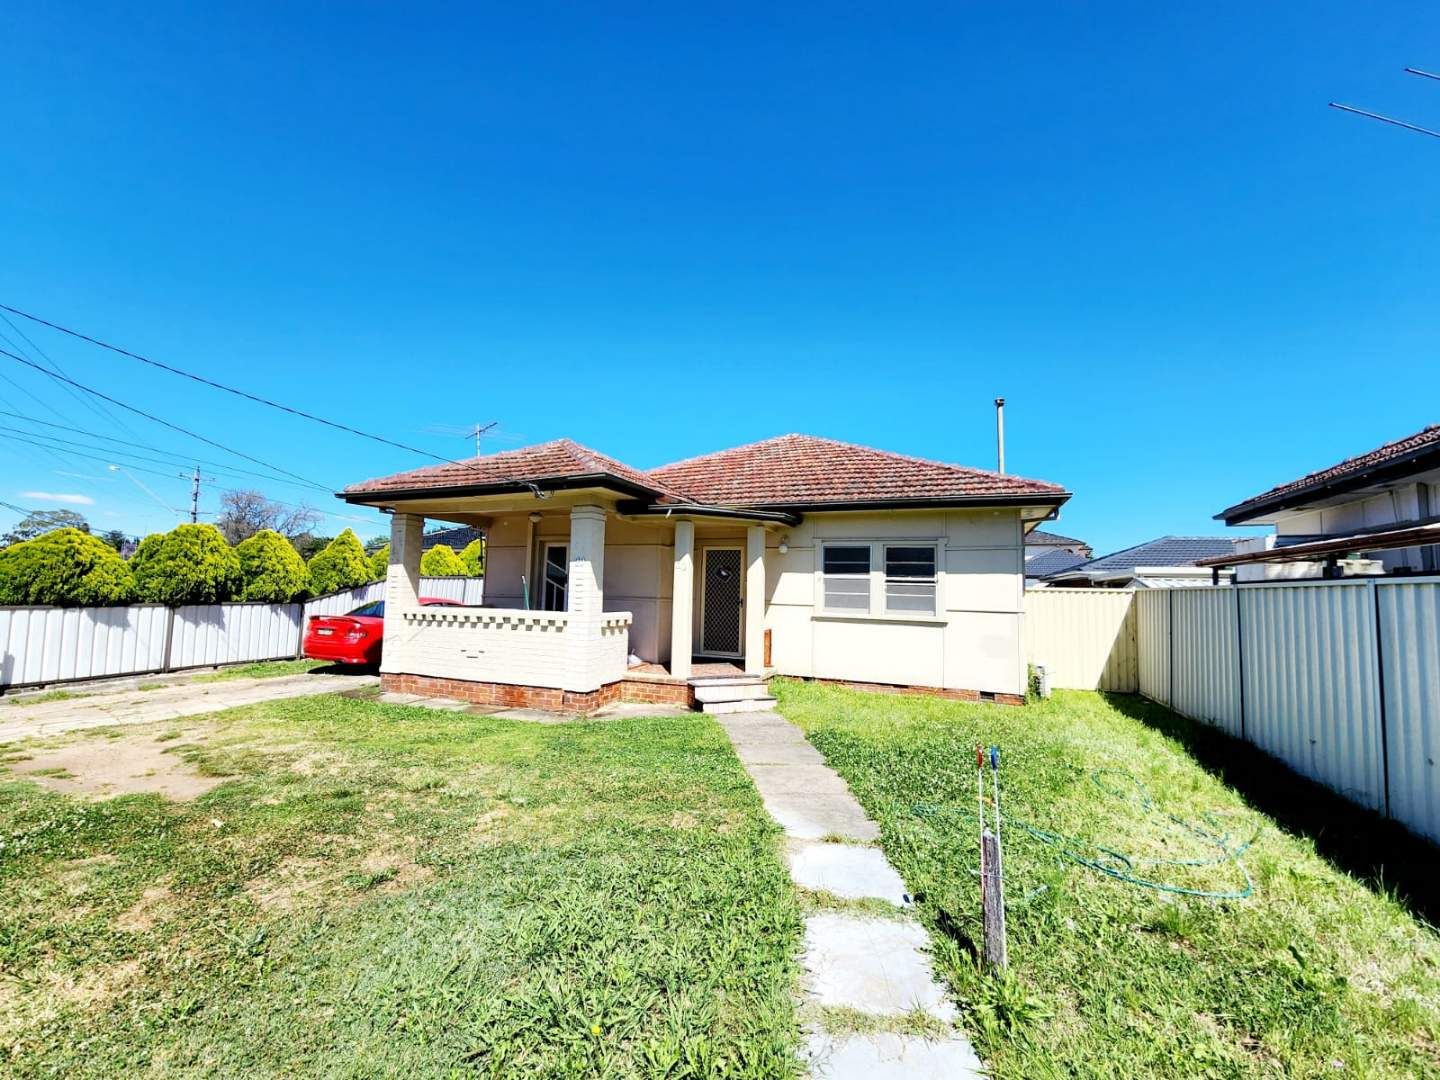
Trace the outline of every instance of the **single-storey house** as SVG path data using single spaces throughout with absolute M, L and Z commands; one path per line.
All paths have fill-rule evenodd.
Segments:
M 1207 557 L 1228 554 L 1231 549 L 1230 539 L 1222 537 L 1166 536 L 1093 559 L 1051 574 L 1044 582 L 1049 587 L 1084 588 L 1161 588 L 1211 585 L 1218 576 L 1212 569 L 1196 564 Z
M 1019 701 L 1026 685 L 1022 637 L 1024 537 L 1037 523 L 1053 518 L 1070 494 L 1057 484 L 922 459 L 806 435 L 787 435 L 643 471 L 566 439 L 364 481 L 339 493 L 343 500 L 393 513 L 381 682 L 393 689 L 495 703 L 588 711 L 621 699 L 742 708 L 765 695 L 763 677 L 776 674 L 937 691 L 959 697 Z M 420 548 L 427 517 L 483 529 L 487 546 L 486 607 L 422 607 L 416 602 Z
M 1342 576 L 1346 573 L 1433 574 L 1440 570 L 1440 426 L 1432 426 L 1270 489 L 1219 512 L 1216 517 L 1230 526 L 1273 525 L 1273 534 L 1234 540 L 1234 559 L 1226 560 L 1241 581 L 1302 577 Z

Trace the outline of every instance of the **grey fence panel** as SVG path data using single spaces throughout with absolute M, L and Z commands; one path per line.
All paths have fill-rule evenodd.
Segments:
M 299 604 L 230 603 L 226 604 L 184 606 L 176 609 L 168 667 L 176 669 L 192 667 L 294 657 L 299 650 L 302 610 Z
M 1227 588 L 1189 588 L 1170 591 L 1169 614 L 1174 642 L 1169 659 L 1171 666 L 1171 707 L 1189 717 L 1215 725 L 1238 737 L 1242 735 L 1240 668 L 1240 645 L 1237 632 L 1238 615 L 1238 590 Z
M 1381 667 L 1384 687 L 1388 774 L 1389 813 L 1413 830 L 1440 842 L 1440 583 L 1376 583 L 1381 642 Z
M 427 577 L 422 579 L 419 592 L 421 596 L 444 598 L 458 601 L 466 605 L 479 606 L 483 600 L 483 577 L 449 578 Z
M 1244 629 L 1244 672 L 1246 737 L 1299 772 L 1369 808 L 1382 811 L 1385 805 L 1383 748 L 1376 629 L 1372 594 L 1365 582 L 1318 585 L 1240 587 L 1240 614 Z
M 361 605 L 384 598 L 385 582 L 374 582 L 311 599 L 304 604 L 304 616 L 344 614 Z M 464 604 L 478 606 L 483 602 L 484 578 L 449 578 L 425 577 L 421 579 L 419 592 L 421 596 L 436 597 L 456 600 Z
M 161 605 L 136 605 L 127 607 L 105 608 L 0 607 L 0 686 L 15 686 L 164 670 L 170 612 Z
M 1135 596 L 1136 612 L 1137 642 L 1139 657 L 1138 672 L 1140 694 L 1163 704 L 1168 704 L 1170 699 L 1170 606 L 1169 591 L 1155 590 L 1140 590 Z

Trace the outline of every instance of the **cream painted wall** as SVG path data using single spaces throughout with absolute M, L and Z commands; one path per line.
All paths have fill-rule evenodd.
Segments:
M 771 632 L 773 666 L 782 674 L 964 689 L 1016 694 L 1023 692 L 1025 667 L 1022 646 L 1023 602 L 1023 544 L 1018 511 L 1003 510 L 812 513 L 796 528 L 767 537 L 767 627 Z M 819 547 L 826 540 L 886 541 L 909 540 L 939 545 L 937 613 L 934 617 L 899 618 L 880 615 L 836 616 L 820 611 Z M 789 550 L 782 556 L 777 549 L 782 534 Z
M 1356 531 L 1421 519 L 1440 513 L 1440 483 L 1408 483 L 1378 494 L 1359 497 L 1345 503 L 1281 517 L 1276 522 L 1276 536 L 1298 535 L 1339 536 Z M 1428 570 L 1422 548 L 1416 547 L 1375 553 L 1373 557 L 1380 559 L 1388 570 L 1406 568 Z M 1306 564 L 1318 570 L 1321 564 Z

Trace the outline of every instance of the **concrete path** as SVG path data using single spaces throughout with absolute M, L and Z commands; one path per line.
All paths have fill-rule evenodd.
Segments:
M 807 1048 L 808 1066 L 816 1080 L 930 1080 L 965 1080 L 985 1075 L 966 1037 L 954 1027 L 955 1009 L 933 973 L 926 950 L 928 936 L 908 913 L 903 882 L 878 847 L 870 846 L 880 834 L 843 782 L 797 728 L 772 711 L 717 716 L 760 794 L 766 809 L 787 833 L 786 854 L 792 878 L 800 887 L 827 894 L 840 902 L 840 909 L 815 912 L 806 920 L 804 989 L 811 1033 Z M 825 1029 L 825 1008 L 860 1011 L 896 1028 L 863 1035 Z M 843 901 L 880 900 L 895 906 L 890 916 L 845 911 Z M 912 1024 L 921 1013 L 946 1034 L 933 1039 L 903 1033 L 901 1021 Z
M 375 675 L 325 674 L 311 672 L 298 675 L 165 684 L 152 690 L 90 693 L 81 686 L 73 687 L 74 698 L 27 703 L 22 699 L 0 699 L 0 743 L 35 736 L 46 736 L 77 730 L 121 724 L 142 724 L 164 721 L 267 701 L 357 689 L 379 682 Z

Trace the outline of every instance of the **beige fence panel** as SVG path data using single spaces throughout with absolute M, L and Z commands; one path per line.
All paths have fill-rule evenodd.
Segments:
M 1440 583 L 1376 583 L 1379 616 L 1388 772 L 1389 814 L 1418 832 L 1440 842 Z
M 1046 667 L 1052 687 L 1134 693 L 1139 687 L 1134 603 L 1135 595 L 1131 590 L 1046 588 L 1025 592 L 1025 634 L 1027 661 Z
M 1135 601 L 1135 612 L 1138 659 L 1138 689 L 1141 694 L 1162 704 L 1169 704 L 1171 695 L 1170 590 L 1142 590 L 1137 593 Z
M 1228 588 L 1187 588 L 1167 590 L 1171 633 L 1174 639 L 1170 652 L 1170 707 L 1189 717 L 1218 726 L 1237 737 L 1243 737 L 1240 671 L 1239 590 Z
M 1319 582 L 1293 585 L 1240 587 L 1240 615 L 1245 634 L 1243 650 L 1246 738 L 1303 774 L 1328 786 L 1365 807 L 1384 809 L 1384 772 L 1376 625 L 1372 587 L 1363 582 Z

